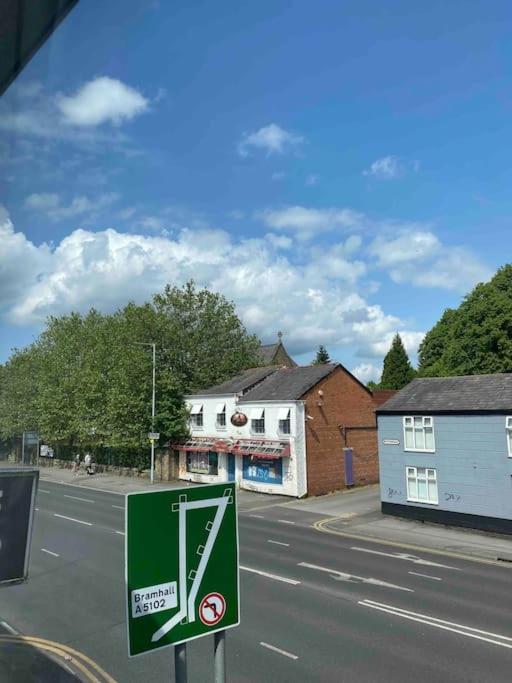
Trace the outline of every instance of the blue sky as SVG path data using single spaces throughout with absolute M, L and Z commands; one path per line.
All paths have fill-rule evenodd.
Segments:
M 427 3 L 406 1 L 210 3 L 129 1 L 105 3 L 81 1 L 0 102 L 0 362 L 8 357 L 11 348 L 31 342 L 48 315 L 95 307 L 108 312 L 132 299 L 141 302 L 168 282 L 180 284 L 190 277 L 233 298 L 248 329 L 269 343 L 282 328 L 287 345 L 300 361 L 307 363 L 320 343 L 364 380 L 378 377 L 382 358 L 393 334 L 400 330 L 413 357 L 423 333 L 477 282 L 486 279 L 506 260 L 511 209 L 509 143 L 512 111 L 510 25 L 512 10 L 506 2 Z

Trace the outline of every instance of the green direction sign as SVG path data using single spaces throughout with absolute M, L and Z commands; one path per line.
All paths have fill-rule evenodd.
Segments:
M 238 625 L 239 613 L 238 539 L 236 505 L 236 491 L 234 482 L 127 495 L 125 561 L 129 655 L 133 656 L 190 640 Z

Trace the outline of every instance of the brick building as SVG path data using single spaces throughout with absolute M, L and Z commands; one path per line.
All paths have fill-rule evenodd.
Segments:
M 191 415 L 191 439 L 173 446 L 179 453 L 179 477 L 186 480 L 207 483 L 235 480 L 241 488 L 298 497 L 322 494 L 354 484 L 359 485 L 378 481 L 378 468 L 375 405 L 371 392 L 340 364 L 328 364 L 303 367 L 269 367 L 246 370 L 227 382 L 187 397 Z M 246 424 L 233 424 L 231 418 L 241 413 Z

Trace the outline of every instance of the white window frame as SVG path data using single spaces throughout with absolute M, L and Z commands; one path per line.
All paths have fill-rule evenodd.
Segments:
M 278 431 L 280 435 L 287 436 L 291 435 L 291 408 L 283 408 L 279 410 L 278 417 Z M 288 431 L 282 430 L 282 423 L 288 423 Z
M 227 426 L 226 417 L 226 405 L 225 403 L 223 404 L 218 404 L 216 410 L 216 429 L 222 431 L 226 430 Z M 224 419 L 224 423 L 222 424 L 219 420 L 219 415 L 223 415 Z M 220 411 L 219 408 L 223 408 Z
M 408 466 L 406 468 L 406 481 L 407 501 L 433 505 L 438 505 L 439 503 L 438 485 L 437 478 L 437 472 L 435 468 Z M 418 471 L 422 472 L 421 477 L 424 482 L 425 480 L 427 494 L 427 498 L 421 498 L 418 493 L 414 496 L 411 492 L 408 480 L 414 478 L 415 482 L 416 492 L 418 492 Z M 429 483 L 435 483 L 436 496 L 435 500 L 429 498 Z
M 506 416 L 505 421 L 505 426 L 507 443 L 508 453 L 508 457 L 512 458 L 512 416 Z
M 190 426 L 194 429 L 204 429 L 204 419 L 203 404 L 194 404 L 192 407 L 190 417 Z M 194 421 L 200 419 L 202 424 L 198 424 Z
M 265 408 L 253 408 L 251 411 L 251 433 L 256 435 L 257 434 L 265 434 L 266 425 L 265 424 Z M 262 423 L 263 427 L 262 431 L 257 430 L 253 427 L 255 422 Z
M 415 415 L 411 416 L 403 416 L 403 435 L 404 451 L 413 452 L 420 452 L 435 453 L 435 444 L 434 421 L 433 416 L 426 416 Z M 433 448 L 417 448 L 415 436 L 416 429 L 414 425 L 414 420 L 420 418 L 422 421 L 423 439 L 426 444 L 425 429 L 429 427 L 432 429 L 432 436 Z M 414 447 L 407 447 L 406 432 L 406 426 L 412 426 L 412 432 Z

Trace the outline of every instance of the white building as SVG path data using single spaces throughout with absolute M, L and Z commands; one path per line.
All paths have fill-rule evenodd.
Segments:
M 190 413 L 191 439 L 174 447 L 179 451 L 179 478 L 185 480 L 204 483 L 220 483 L 234 480 L 241 488 L 268 493 L 277 493 L 297 497 L 305 496 L 307 490 L 304 401 L 297 398 L 271 398 L 279 373 L 287 372 L 288 388 L 279 394 L 292 397 L 304 394 L 304 369 L 283 370 L 272 366 L 248 370 L 222 384 L 186 398 Z M 247 419 L 246 425 L 235 426 L 230 420 L 235 413 L 242 413 Z M 327 371 L 317 368 L 314 377 Z M 289 373 L 294 375 L 291 387 Z

